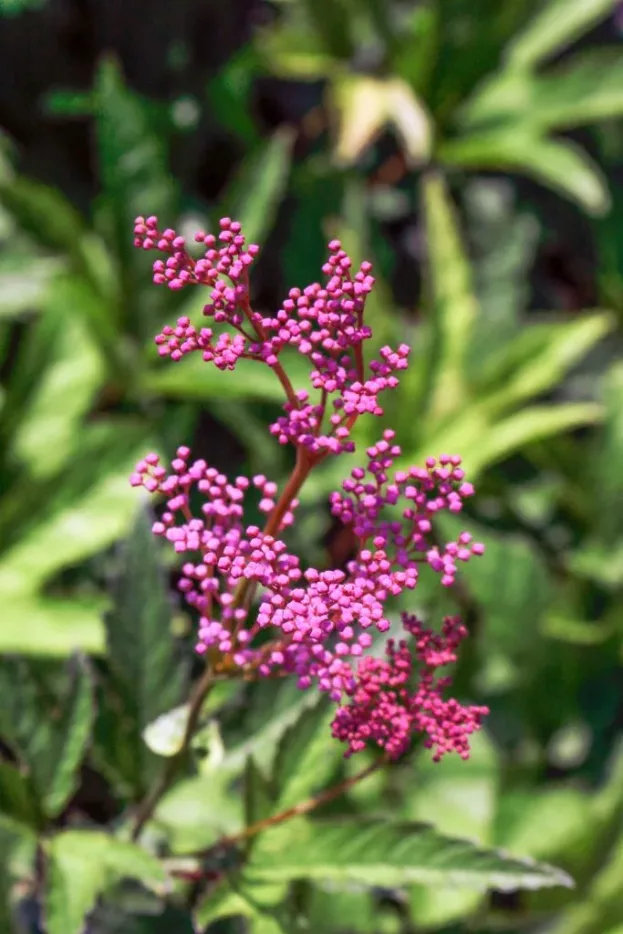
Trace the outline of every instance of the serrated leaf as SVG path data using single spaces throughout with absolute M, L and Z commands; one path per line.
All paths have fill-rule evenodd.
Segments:
M 509 856 L 497 851 L 486 849 L 468 841 L 447 837 L 427 825 L 358 816 L 350 818 L 298 822 L 295 836 L 291 825 L 264 832 L 253 850 L 248 869 L 249 878 L 265 881 L 284 881 L 301 879 L 355 882 L 367 885 L 394 887 L 417 882 L 426 885 L 456 885 L 469 886 L 482 891 L 493 888 L 503 891 L 558 886 L 572 887 L 573 882 L 564 872 L 548 865 Z
M 45 791 L 44 802 L 45 811 L 50 818 L 55 818 L 61 813 L 77 784 L 77 773 L 85 754 L 90 738 L 95 713 L 92 681 L 85 659 L 78 659 L 75 674 L 69 695 L 65 701 L 63 713 L 56 735 L 50 784 Z
M 614 327 L 612 315 L 595 313 L 559 324 L 538 324 L 524 328 L 518 336 L 501 349 L 476 379 L 476 394 L 481 397 L 487 396 L 486 405 L 488 412 L 495 416 L 520 402 L 544 393 L 558 385 L 569 370 L 600 340 Z
M 458 406 L 466 396 L 465 373 L 466 356 L 477 311 L 476 301 L 472 291 L 470 268 L 462 246 L 457 218 L 444 180 L 440 173 L 426 173 L 421 181 L 428 246 L 428 272 L 432 319 L 431 324 L 432 342 L 428 420 L 435 421 Z
M 304 710 L 301 715 L 282 735 L 277 751 L 272 772 L 272 780 L 277 796 L 274 808 L 279 811 L 284 810 L 305 800 L 314 792 L 322 789 L 334 770 L 340 755 L 339 746 L 330 740 L 330 725 L 335 713 L 335 708 L 326 698 L 322 698 L 314 707 Z
M 513 124 L 508 128 L 479 132 L 442 144 L 437 154 L 444 165 L 473 169 L 513 171 L 534 179 L 576 203 L 591 215 L 601 216 L 609 209 L 610 199 L 606 181 L 598 165 L 592 161 L 583 149 L 569 141 L 545 139 L 531 127 Z
M 549 0 L 538 14 L 513 39 L 506 49 L 506 56 L 510 67 L 517 69 L 534 67 L 547 58 L 561 51 L 611 13 L 615 7 L 615 0 Z
M 47 845 L 47 859 L 45 911 L 47 934 L 81 934 L 87 917 L 93 909 L 99 896 L 115 883 L 125 878 L 136 880 L 148 886 L 163 887 L 166 881 L 164 870 L 158 860 L 136 845 L 126 842 L 96 831 L 71 830 L 56 835 Z
M 155 765 L 153 754 L 143 745 L 142 734 L 146 727 L 161 714 L 174 707 L 181 700 L 185 678 L 185 667 L 182 663 L 172 630 L 172 609 L 159 561 L 157 548 L 148 516 L 142 511 L 123 550 L 123 569 L 113 588 L 113 606 L 105 619 L 108 650 L 108 661 L 115 690 L 122 704 L 124 718 L 136 749 L 136 770 L 134 778 L 137 787 L 142 787 Z
M 405 814 L 409 819 L 433 822 L 437 830 L 446 834 L 476 839 L 483 845 L 493 844 L 492 831 L 497 802 L 498 783 L 498 767 L 495 747 L 485 732 L 481 731 L 472 737 L 470 759 L 465 762 L 449 756 L 435 764 L 426 750 L 418 756 L 415 775 Z M 415 886 L 410 893 L 410 902 L 414 921 L 423 928 L 439 927 L 473 912 L 482 900 L 482 895 L 469 888 L 434 886 Z M 515 847 L 515 852 L 523 851 Z
M 90 731 L 93 712 L 90 677 L 81 662 L 66 696 L 59 697 L 47 687 L 40 664 L 13 659 L 0 667 L 0 689 L 5 699 L 0 717 L 0 731 L 5 741 L 29 772 L 30 782 L 37 798 L 31 811 L 32 819 L 37 822 L 39 807 L 51 817 L 57 817 L 74 787 L 75 772 L 81 763 Z

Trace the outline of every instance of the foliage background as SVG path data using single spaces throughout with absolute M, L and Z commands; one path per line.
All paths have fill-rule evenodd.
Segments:
M 555 864 L 576 878 L 576 890 L 481 892 L 400 875 L 367 888 L 342 882 L 296 891 L 313 931 L 549 931 L 559 934 L 619 934 L 623 929 L 623 763 L 620 739 L 623 720 L 623 442 L 623 56 L 618 5 L 604 0 L 280 0 L 112 2 L 101 0 L 0 0 L 0 596 L 0 818 L 0 840 L 14 841 L 15 821 L 39 833 L 85 825 L 118 827 L 160 766 L 140 739 L 145 726 L 181 701 L 190 676 L 189 623 L 174 600 L 174 566 L 161 592 L 155 554 L 126 478 L 138 457 L 152 447 L 167 454 L 181 441 L 227 472 L 263 471 L 282 481 L 289 459 L 270 443 L 265 426 L 280 402 L 279 387 L 257 371 L 231 376 L 186 363 L 171 367 L 158 361 L 151 338 L 163 322 L 202 304 L 200 296 L 159 291 L 150 284 L 150 261 L 131 247 L 132 217 L 149 212 L 184 230 L 233 214 L 263 247 L 253 284 L 256 308 L 275 308 L 289 287 L 316 279 L 327 237 L 340 236 L 356 258 L 372 258 L 380 281 L 370 311 L 377 341 L 410 340 L 414 361 L 386 413 L 410 462 L 446 449 L 459 450 L 479 488 L 468 521 L 488 547 L 487 558 L 468 568 L 454 599 L 472 634 L 458 673 L 458 690 L 493 710 L 469 764 L 449 760 L 434 768 L 418 750 L 406 763 L 358 788 L 327 812 L 433 822 L 440 831 Z M 156 844 L 179 856 L 204 848 L 240 822 L 240 769 L 267 768 L 284 729 L 301 710 L 298 694 L 270 685 L 216 698 L 201 774 L 173 787 L 150 826 Z M 155 895 L 114 886 L 91 923 L 93 933 L 190 931 L 188 916 L 173 906 L 158 916 Z M 330 526 L 325 498 L 347 468 L 342 458 L 311 478 L 297 535 L 310 557 L 339 566 L 348 550 L 348 537 Z M 37 875 L 21 836 L 4 883 L 19 899 L 18 932 L 39 930 Z M 327 742 L 311 744 L 299 798 L 349 772 Z M 80 852 L 51 843 L 54 872 L 77 882 Z M 46 930 L 70 934 L 77 915 L 51 899 Z M 452 605 L 423 583 L 417 608 L 437 617 Z M 260 931 L 266 900 L 234 906 Z M 156 870 L 147 862 L 127 874 L 151 884 Z M 368 442 L 379 426 L 361 426 L 358 441 Z

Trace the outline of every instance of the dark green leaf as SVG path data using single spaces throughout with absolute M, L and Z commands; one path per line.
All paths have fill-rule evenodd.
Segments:
M 51 782 L 45 790 L 44 807 L 49 817 L 54 818 L 60 814 L 76 787 L 78 771 L 83 759 L 90 737 L 95 712 L 91 676 L 85 660 L 78 659 L 71 689 L 64 703 L 63 713 L 56 734 L 54 754 L 51 764 Z
M 185 667 L 181 661 L 172 629 L 172 608 L 159 563 L 158 552 L 148 516 L 141 512 L 123 551 L 123 564 L 121 573 L 113 588 L 113 607 L 106 617 L 108 658 L 115 689 L 122 707 L 122 714 L 135 750 L 135 786 L 141 789 L 155 767 L 155 758 L 145 745 L 142 738 L 143 731 L 156 717 L 180 703 L 185 679 Z
M 283 196 L 288 186 L 294 140 L 294 131 L 289 127 L 285 126 L 276 131 L 269 139 L 252 152 L 243 164 L 225 195 L 219 209 L 241 222 L 243 230 L 248 242 L 261 244 L 271 230 Z
M 0 813 L 36 831 L 40 825 L 40 817 L 38 803 L 29 778 L 16 766 L 4 761 L 0 761 Z
M 175 200 L 175 184 L 167 164 L 167 156 L 161 133 L 157 133 L 149 103 L 130 90 L 125 83 L 118 63 L 109 56 L 101 62 L 96 81 L 95 90 L 97 122 L 97 137 L 100 173 L 104 191 L 103 205 L 109 222 L 117 254 L 125 263 L 132 252 L 132 233 L 134 218 L 139 215 L 156 215 L 163 219 L 173 216 Z

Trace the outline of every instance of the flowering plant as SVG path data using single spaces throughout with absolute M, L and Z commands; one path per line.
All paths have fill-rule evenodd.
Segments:
M 157 217 L 138 217 L 135 226 L 135 245 L 164 255 L 153 263 L 154 282 L 176 291 L 192 284 L 208 288 L 203 314 L 207 322 L 226 326 L 220 333 L 182 317 L 155 337 L 161 355 L 177 361 L 194 352 L 221 370 L 233 370 L 241 358 L 269 367 L 284 388 L 283 413 L 269 429 L 280 444 L 294 446 L 297 459 L 283 490 L 264 476 L 228 478 L 202 460 L 191 461 L 190 449 L 180 446 L 168 470 L 152 452 L 139 462 L 130 482 L 165 498 L 165 509 L 153 526 L 153 533 L 166 539 L 184 559 L 178 590 L 198 617 L 196 651 L 207 658 L 200 700 L 218 675 L 249 677 L 294 676 L 301 689 L 319 688 L 337 705 L 331 733 L 345 745 L 347 757 L 374 743 L 395 760 L 409 749 L 414 733 L 423 733 L 436 761 L 450 751 L 469 757 L 469 735 L 479 728 L 487 710 L 442 697 L 451 679 L 437 673 L 456 660 L 456 650 L 467 632 L 458 618 L 446 617 L 440 634 L 426 628 L 416 616 L 402 613 L 403 639 L 387 641 L 382 657 L 375 654 L 376 643 L 390 628 L 389 601 L 417 585 L 422 564 L 429 565 L 445 588 L 453 585 L 458 564 L 483 553 L 484 547 L 463 530 L 456 541 L 439 544 L 434 519 L 441 512 L 459 513 L 474 490 L 465 479 L 460 456 L 444 454 L 404 471 L 392 469 L 400 450 L 390 429 L 365 454 L 365 465 L 356 467 L 330 500 L 332 515 L 352 527 L 357 549 L 343 570 L 308 567 L 288 549 L 284 534 L 295 520 L 298 493 L 310 473 L 327 458 L 356 450 L 351 431 L 360 416 L 382 416 L 381 394 L 394 388 L 408 361 L 409 346 L 381 347 L 379 358 L 366 364 L 364 349 L 372 334 L 365 322 L 365 301 L 375 284 L 368 261 L 357 270 L 337 239 L 328 244 L 329 257 L 322 270 L 327 282 L 292 289 L 275 316 L 264 316 L 251 307 L 249 273 L 259 248 L 246 242 L 239 223 L 223 217 L 218 237 L 198 231 L 194 239 L 205 248 L 200 259 L 193 258 L 184 239 L 171 229 L 159 230 Z M 295 391 L 281 359 L 287 347 L 308 360 L 310 389 Z M 265 527 L 245 523 L 245 498 L 253 488 L 260 493 L 259 510 L 266 515 Z M 194 489 L 204 501 L 196 514 L 190 506 Z

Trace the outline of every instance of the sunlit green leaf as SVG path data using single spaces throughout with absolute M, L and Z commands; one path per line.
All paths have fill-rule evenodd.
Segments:
M 430 360 L 430 399 L 427 419 L 436 421 L 462 403 L 466 393 L 465 369 L 467 352 L 477 309 L 472 289 L 470 268 L 462 246 L 458 223 L 443 177 L 439 174 L 427 173 L 422 180 L 422 194 L 427 234 L 429 294 L 431 306 L 432 346 Z
M 330 724 L 336 710 L 323 699 L 313 707 L 304 710 L 299 718 L 282 735 L 274 762 L 272 779 L 277 791 L 276 810 L 284 810 L 303 801 L 311 795 L 314 790 L 321 791 L 335 767 L 340 751 L 336 743 L 329 744 L 330 732 Z
M 52 838 L 47 845 L 47 859 L 45 911 L 46 929 L 50 934 L 81 934 L 87 917 L 95 906 L 97 898 L 111 886 L 122 879 L 129 878 L 143 882 L 147 886 L 162 887 L 166 881 L 164 872 L 158 860 L 136 845 L 118 840 L 99 831 L 70 830 L 61 833 Z
M 444 836 L 427 825 L 358 816 L 353 818 L 329 819 L 298 823 L 297 827 L 277 827 L 264 833 L 254 848 L 248 868 L 249 878 L 267 881 L 281 881 L 301 879 L 320 879 L 392 887 L 416 882 L 430 885 L 449 884 L 466 885 L 484 892 L 488 887 L 503 890 L 573 885 L 572 880 L 563 872 L 545 864 L 534 863 L 482 848 L 473 843 Z
M 476 390 L 480 398 L 487 397 L 487 411 L 496 415 L 505 411 L 511 406 L 548 391 L 559 384 L 572 366 L 612 329 L 614 321 L 610 314 L 593 313 L 574 320 L 558 324 L 539 324 L 527 327 L 512 341 L 502 348 L 477 377 Z
M 599 168 L 580 147 L 569 141 L 554 141 L 542 138 L 537 132 L 526 126 L 513 125 L 507 128 L 485 131 L 447 142 L 441 145 L 438 154 L 443 164 L 475 170 L 504 170 L 526 175 L 576 202 L 590 214 L 601 215 L 609 208 L 610 200 L 606 182 Z
M 615 0 L 548 0 L 542 9 L 512 41 L 507 48 L 507 56 L 510 66 L 514 68 L 523 68 L 535 66 L 545 59 L 561 51 L 611 13 L 615 7 Z

